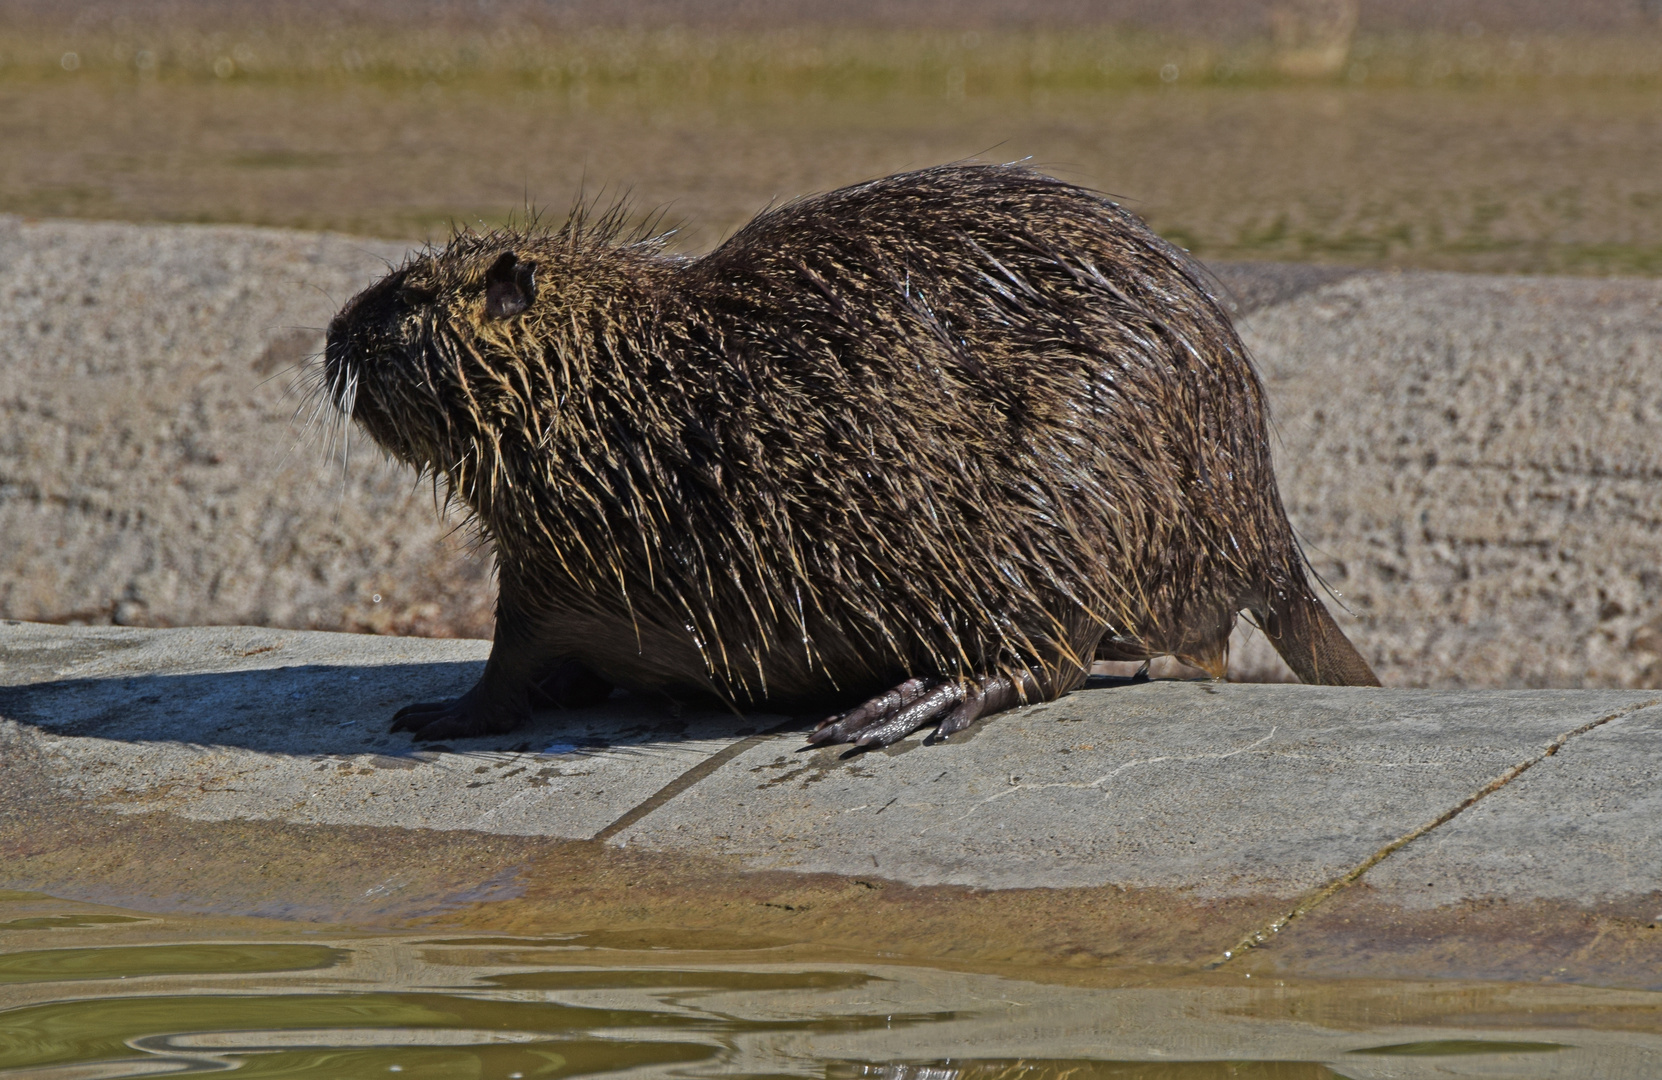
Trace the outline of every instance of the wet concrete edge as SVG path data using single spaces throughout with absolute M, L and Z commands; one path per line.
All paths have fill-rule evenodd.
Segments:
M 364 826 L 304 826 L 267 822 L 186 822 L 166 812 L 120 815 L 54 793 L 19 744 L 0 746 L 0 779 L 27 813 L 0 818 L 0 886 L 145 911 L 210 913 L 384 929 L 426 928 L 524 935 L 596 931 L 652 933 L 672 927 L 707 941 L 765 941 L 808 955 L 859 957 L 1066 979 L 1205 971 L 1248 939 L 1254 943 L 1231 966 L 1295 977 L 1541 979 L 1640 989 L 1662 989 L 1661 894 L 1592 908 L 1556 902 L 1474 903 L 1411 911 L 1381 900 L 1367 886 L 1364 872 L 1595 728 L 1646 706 L 1640 703 L 1582 725 L 1312 897 L 1204 897 L 1183 889 L 1062 888 L 989 890 L 958 886 L 909 886 L 880 878 L 747 870 L 734 859 L 618 848 L 606 843 Z M 699 765 L 641 804 L 658 807 L 715 770 Z

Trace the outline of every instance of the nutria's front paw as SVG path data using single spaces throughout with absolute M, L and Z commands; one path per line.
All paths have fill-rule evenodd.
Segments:
M 481 693 L 479 685 L 453 701 L 411 704 L 394 714 L 391 732 L 412 731 L 415 741 L 431 741 L 505 733 L 521 726 L 530 718 L 529 704 L 523 701 L 517 707 Z

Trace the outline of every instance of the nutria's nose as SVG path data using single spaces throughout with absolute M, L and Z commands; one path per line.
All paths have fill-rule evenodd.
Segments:
M 345 316 L 343 312 L 334 316 L 330 321 L 326 330 L 326 342 L 325 355 L 326 359 L 333 359 L 336 346 L 344 337 Z
M 351 336 L 352 315 L 356 306 L 355 301 L 346 306 L 330 320 L 326 330 L 324 356 L 326 364 L 332 369 L 345 361 L 347 343 Z
M 326 331 L 325 359 L 332 371 L 347 358 L 348 346 L 356 331 L 361 340 L 366 331 L 373 336 L 373 325 L 395 315 L 403 307 L 401 293 L 407 274 L 407 270 L 399 270 L 389 274 L 352 297 L 331 320 Z
M 326 366 L 332 369 L 344 362 L 345 343 L 344 322 L 341 316 L 336 316 L 330 323 L 326 332 L 326 340 L 324 352 L 324 359 Z

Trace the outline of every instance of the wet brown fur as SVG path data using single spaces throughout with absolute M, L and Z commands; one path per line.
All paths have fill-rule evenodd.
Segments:
M 1272 476 L 1263 388 L 1239 339 L 1191 261 L 1110 200 L 1018 166 L 955 165 L 902 174 L 788 204 L 761 215 L 707 256 L 667 257 L 657 239 L 624 236 L 620 213 L 550 229 L 459 235 L 446 249 L 420 255 L 352 301 L 331 327 L 324 378 L 337 401 L 390 453 L 439 479 L 496 549 L 500 578 L 498 642 L 485 682 L 533 681 L 555 661 L 576 659 L 607 682 L 677 694 L 708 692 L 740 708 L 796 709 L 871 695 L 915 674 L 972 684 L 1003 673 L 1028 697 L 1051 698 L 1079 685 L 1092 660 L 1176 655 L 1221 677 L 1236 613 L 1250 610 L 1303 681 L 1374 684 L 1372 673 L 1314 596 Z M 486 313 L 485 274 L 506 251 L 535 268 L 535 299 L 523 313 L 496 319 Z

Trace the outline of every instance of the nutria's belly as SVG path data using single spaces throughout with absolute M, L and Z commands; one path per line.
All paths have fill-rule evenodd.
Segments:
M 753 651 L 746 640 L 731 636 L 723 643 L 730 663 L 722 665 L 719 644 L 711 643 L 716 672 L 687 633 L 647 622 L 587 617 L 552 626 L 544 648 L 550 656 L 574 657 L 603 679 L 634 692 L 666 694 L 680 701 L 706 700 L 743 709 L 791 713 L 838 709 L 879 693 L 907 677 L 906 665 L 897 658 L 874 657 L 842 640 L 815 641 L 819 663 L 811 663 L 798 638 L 775 635 L 773 648 Z
M 835 712 L 882 692 L 906 678 L 905 670 L 897 667 L 879 676 L 864 670 L 838 672 L 822 670 L 810 675 L 791 665 L 764 664 L 761 678 L 754 671 L 746 681 L 720 688 L 700 659 L 695 668 L 665 663 L 662 656 L 588 655 L 578 657 L 595 673 L 613 684 L 636 692 L 664 694 L 681 701 L 729 705 L 745 710 L 790 713 Z

